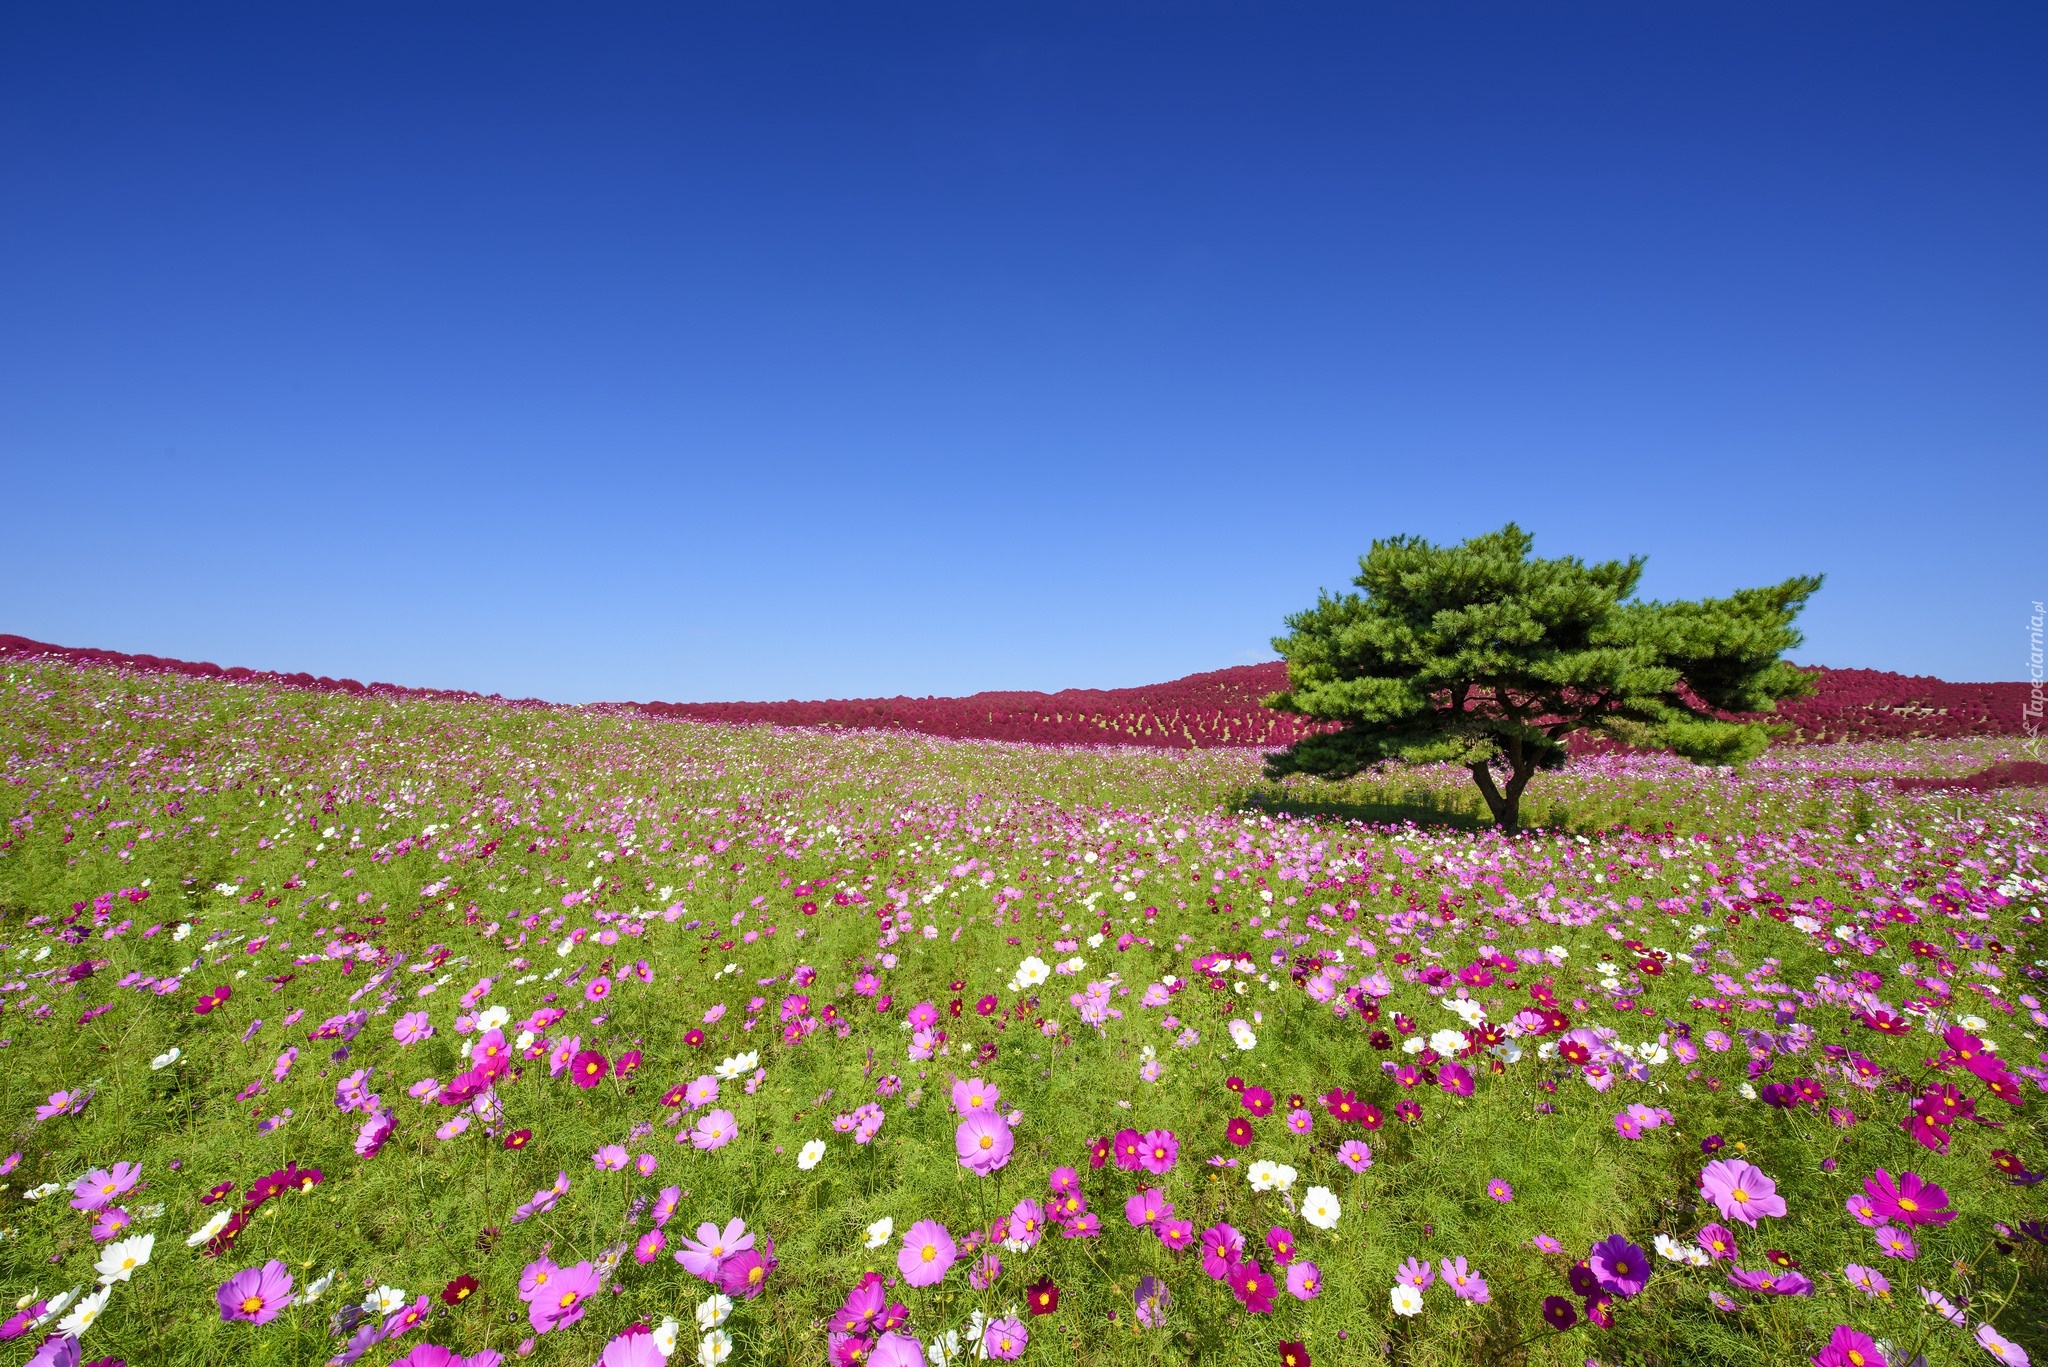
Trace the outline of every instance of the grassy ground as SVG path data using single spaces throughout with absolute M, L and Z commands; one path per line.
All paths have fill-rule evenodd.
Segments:
M 1990 1359 L 1970 1335 L 1981 1321 L 2041 1352 L 2048 1250 L 2014 1230 L 2045 1203 L 1993 1167 L 1993 1148 L 2047 1165 L 2033 1076 L 2015 1109 L 1942 1057 L 1938 1026 L 1974 1016 L 2009 1067 L 2039 1066 L 2043 817 L 2038 793 L 1900 795 L 1887 775 L 1964 771 L 2006 755 L 1988 741 L 1781 751 L 1736 775 L 1643 758 L 1593 761 L 1539 781 L 1525 806 L 1542 829 L 1510 842 L 1477 826 L 1478 800 L 1461 771 L 1271 787 L 1250 753 L 1071 750 L 654 722 L 594 712 L 366 700 L 103 670 L 15 667 L 0 693 L 0 940 L 0 1149 L 23 1154 L 0 1194 L 0 1273 L 8 1298 L 92 1285 L 99 1246 L 68 1188 L 89 1169 L 139 1162 L 144 1184 L 119 1201 L 156 1248 L 82 1336 L 84 1355 L 150 1363 L 322 1363 L 342 1348 L 331 1317 L 379 1285 L 427 1295 L 468 1274 L 481 1290 L 362 1357 L 378 1367 L 423 1342 L 585 1365 L 630 1324 L 682 1320 L 679 1364 L 699 1351 L 692 1310 L 710 1290 L 667 1256 L 700 1221 L 739 1218 L 773 1239 L 779 1266 L 727 1322 L 736 1362 L 825 1362 L 825 1322 L 865 1269 L 893 1276 L 904 1230 L 935 1218 L 961 1239 L 1074 1165 L 1103 1232 L 1007 1253 L 993 1288 L 970 1287 L 967 1256 L 934 1288 L 893 1287 L 925 1342 L 1053 1281 L 1058 1310 L 1026 1318 L 1029 1362 L 1270 1363 L 1293 1340 L 1322 1362 L 1797 1362 L 1845 1323 L 1936 1364 Z M 1666 1262 L 1610 1328 L 1549 1329 L 1540 1308 L 1596 1238 L 1694 1238 L 1704 1221 L 1701 1141 L 1717 1134 L 1775 1179 L 1789 1212 L 1740 1237 L 1744 1269 L 1782 1249 L 1816 1285 L 1811 1296 L 1752 1296 L 1707 1270 Z M 1609 1029 L 1626 1045 L 1697 1045 L 1600 1090 L 1526 1038 L 1515 1061 L 1471 1057 L 1472 1096 L 1398 1081 L 1403 1042 L 1463 1024 L 1444 1004 L 1464 993 L 1496 1024 L 1533 1005 L 1542 979 L 1574 1028 Z M 457 1111 L 407 1094 L 461 1070 L 466 1018 L 498 1005 L 516 1026 L 544 1005 L 567 1013 L 539 1033 L 644 1064 L 586 1090 L 531 1059 L 459 1136 L 435 1137 Z M 1196 1228 L 1288 1229 L 1322 1272 L 1321 1296 L 1250 1314 L 1199 1263 L 1125 1220 L 1126 1198 L 1157 1185 Z M 650 1231 L 647 1201 L 671 1185 L 683 1193 L 659 1258 L 621 1260 L 579 1324 L 535 1336 L 517 1286 L 532 1259 L 591 1260 Z M 1877 1167 L 1940 1182 L 1958 1214 L 1894 1259 L 1843 1208 Z M 979 1178 L 956 1161 L 952 1078 L 988 1079 L 1021 1114 L 1009 1165 Z M 740 1137 L 711 1152 L 679 1142 L 668 1090 L 756 1050 L 762 1082 L 720 1084 Z M 334 1288 L 262 1325 L 222 1321 L 214 1291 L 231 1273 L 276 1258 L 304 1285 L 337 1268 Z M 1429 1287 L 1421 1315 L 1395 1315 L 1389 1297 L 1403 1259 L 1462 1257 L 1490 1284 L 1484 1305 Z M 1989 1124 L 1957 1123 L 1947 1154 L 1917 1145 L 1898 1124 L 1929 1079 L 1957 1083 Z M 217 1256 L 184 1238 L 287 1162 L 324 1178 L 267 1203 Z M 1127 1127 L 1173 1131 L 1181 1156 L 1163 1179 L 1088 1164 L 1089 1141 Z M 372 1158 L 354 1148 L 366 1115 L 337 1108 L 336 1084 L 362 1068 L 396 1130 Z M 1924 999 L 1902 1037 L 1868 1031 L 1846 998 L 1861 971 L 1890 1008 Z M 1822 1106 L 1777 1110 L 1742 1089 L 1804 1077 L 1826 1089 Z M 1422 974 L 1554 947 L 1562 952 L 1464 986 Z M 1315 1098 L 1348 1087 L 1388 1117 L 1372 1132 L 1333 1120 Z M 917 1061 L 906 1011 L 934 1004 L 948 1039 Z M 1172 1293 L 1163 1326 L 1141 1327 L 1131 1297 L 1148 1274 Z M 887 1117 L 871 1144 L 834 1130 L 834 1117 L 872 1101 Z M 1009 985 L 1025 956 L 1083 965 L 1026 991 Z M 1300 1218 L 1307 1187 L 1329 1187 L 1343 1208 L 1330 1231 Z M 1631 1140 L 1614 1123 L 1629 1104 L 1668 1109 L 1672 1122 Z M 1254 1191 L 1246 1171 L 1261 1158 L 1298 1170 L 1291 1192 Z M 1388 990 L 1371 1025 L 1341 995 L 1377 972 Z M 1120 1014 L 1092 1027 L 1071 999 L 1095 982 Z M 1334 1000 L 1317 1000 L 1309 956 L 1343 956 Z M 1851 1261 L 1883 1271 L 1893 1291 L 1875 1299 L 1844 1282 Z M 838 1018 L 789 1039 L 789 996 Z M 655 1170 L 598 1171 L 592 1155 L 616 1143 Z M 1225 1083 L 1234 1076 L 1281 1099 L 1259 1119 Z M 1243 957 L 1212 990 L 1191 965 L 1211 952 Z M 570 1188 L 546 1214 L 513 1217 L 561 1172 Z M 1920 1286 L 1969 1304 L 1957 1329 L 1927 1308 Z M 368 1014 L 347 1042 L 308 1033 L 351 1009 Z M 421 1010 L 436 1033 L 405 1046 L 392 1027 Z M 90 1094 L 80 1111 L 36 1119 L 57 1091 Z M 1282 1125 L 1290 1093 L 1308 1099 L 1309 1134 Z M 1371 1146 L 1362 1174 L 1336 1161 L 1343 1139 Z M 1162 1007 L 1140 1001 L 1168 976 L 1191 981 Z M 898 1237 L 870 1251 L 863 1230 L 887 1217 Z M 1830 1045 L 1882 1067 L 1863 1080 Z M 5 1344 L 24 1360 L 49 1324 Z M 827 1154 L 806 1172 L 795 1156 L 813 1138 Z M 1926 943 L 1919 986 L 1899 970 Z

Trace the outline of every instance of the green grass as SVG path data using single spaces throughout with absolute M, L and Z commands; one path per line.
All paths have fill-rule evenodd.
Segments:
M 1760 1080 L 1818 1075 L 1855 1125 L 1742 1099 L 1742 1046 L 1599 1092 L 1531 1051 L 1461 1100 L 1425 1086 L 1421 1122 L 1403 1126 L 1369 1031 L 1314 1001 L 1267 959 L 1372 939 L 1401 1009 L 1427 1034 L 1456 1020 L 1391 961 L 1390 917 L 1460 899 L 1426 942 L 1456 969 L 1481 949 L 1566 948 L 1554 985 L 1575 1024 L 1618 1026 L 1630 1042 L 1718 1027 L 1706 975 L 1621 973 L 1655 1011 L 1618 1015 L 1592 972 L 1620 935 L 1676 952 L 1692 923 L 1713 921 L 1709 969 L 1740 977 L 1771 956 L 1791 988 L 1870 967 L 1894 1006 L 1907 939 L 1942 940 L 1956 961 L 1954 1015 L 1976 1012 L 2014 1066 L 2040 1055 L 2037 1023 L 1988 1004 L 2039 988 L 2042 821 L 2039 793 L 1899 795 L 1882 774 L 1966 769 L 1997 754 L 1990 743 L 1782 751 L 1739 775 L 1655 761 L 1607 762 L 1537 779 L 1525 808 L 1540 830 L 1510 845 L 1477 826 L 1478 800 L 1462 770 L 1274 787 L 1247 752 L 1086 751 L 661 723 L 589 711 L 387 702 L 107 671 L 15 667 L 0 709 L 0 815 L 16 821 L 0 860 L 0 1010 L 0 1146 L 24 1155 L 0 1197 L 0 1268 L 8 1298 L 91 1283 L 95 1246 L 66 1193 L 31 1203 L 24 1192 L 118 1160 L 142 1163 L 156 1254 L 85 1335 L 85 1353 L 143 1363 L 319 1363 L 339 1349 L 328 1316 L 379 1283 L 428 1294 L 468 1272 L 483 1292 L 363 1360 L 380 1367 L 417 1341 L 511 1353 L 532 1334 L 515 1286 L 529 1259 L 585 1260 L 648 1229 L 633 1204 L 671 1183 L 688 1191 L 668 1235 L 736 1215 L 773 1236 L 781 1267 L 729 1323 L 739 1362 L 824 1362 L 824 1320 L 864 1269 L 892 1273 L 894 1250 L 862 1247 L 869 1221 L 941 1218 L 958 1237 L 1076 1164 L 1105 1233 L 1010 1255 L 993 1291 L 972 1291 L 963 1262 L 933 1291 L 897 1288 L 925 1339 L 1049 1276 L 1062 1290 L 1056 1314 L 1030 1319 L 1029 1363 L 1272 1363 L 1280 1340 L 1305 1340 L 1319 1363 L 1795 1362 L 1846 1322 L 1942 1364 L 1991 1359 L 1923 1308 L 1917 1285 L 1971 1296 L 2008 1337 L 2043 1350 L 2044 1249 L 1993 1230 L 2044 1213 L 2041 1194 L 1997 1177 L 1992 1147 L 2044 1165 L 2038 1090 L 2019 1112 L 1968 1087 L 1999 1129 L 1962 1125 L 1947 1156 L 1920 1149 L 1897 1127 L 1911 1093 L 1865 1092 L 1819 1070 L 1821 1045 L 1839 1042 L 1918 1082 L 1939 1040 L 1870 1034 L 1838 1003 L 1801 1008 L 1815 1043 Z M 1743 1242 L 1746 1267 L 1769 1245 L 1796 1255 L 1819 1291 L 1722 1315 L 1706 1303 L 1721 1274 L 1666 1265 L 1613 1329 L 1549 1333 L 1539 1315 L 1564 1268 L 1528 1242 L 1696 1232 L 1701 1138 L 1720 1133 L 1776 1178 L 1792 1209 Z M 499 1088 L 507 1127 L 531 1128 L 532 1146 L 506 1153 L 481 1131 L 435 1139 L 448 1110 L 406 1096 L 410 1083 L 455 1072 L 457 996 L 483 976 L 517 1022 L 556 986 L 526 974 L 613 971 L 645 959 L 655 982 L 623 981 L 601 1010 L 561 991 L 562 1026 L 609 1056 L 641 1048 L 643 1071 L 583 1092 L 536 1063 Z M 1176 1131 L 1182 1161 L 1161 1185 L 1197 1229 L 1225 1219 L 1255 1238 L 1284 1223 L 1325 1274 L 1322 1297 L 1257 1315 L 1122 1216 L 1137 1176 L 1085 1164 L 1088 1141 L 1123 1125 Z M 1786 923 L 1699 906 L 1719 878 L 1868 914 L 1955 876 L 1967 892 L 2005 885 L 2004 905 L 1880 929 L 1885 950 L 1836 956 Z M 643 1268 L 628 1256 L 582 1324 L 538 1337 L 533 1362 L 588 1364 L 627 1325 L 677 1316 L 692 1354 L 691 1310 L 707 1290 L 666 1256 Z M 1961 1213 L 1909 1263 L 1882 1257 L 1842 1203 L 1878 1165 L 1939 1180 Z M 1025 1115 L 1009 1167 L 984 1180 L 957 1164 L 945 1083 L 984 1042 L 998 1048 L 984 1075 Z M 767 1080 L 755 1095 L 725 1086 L 741 1138 L 710 1154 L 670 1141 L 659 1097 L 739 1049 L 759 1049 Z M 1282 1096 L 1352 1086 L 1391 1114 L 1371 1135 L 1317 1117 L 1306 1139 L 1263 1119 L 1248 1150 L 1225 1143 L 1233 1074 Z M 321 1186 L 272 1200 L 222 1258 L 184 1247 L 214 1183 L 246 1184 L 288 1161 L 324 1170 Z M 323 927 L 352 929 L 383 950 L 397 995 L 337 1060 L 305 1037 L 377 971 L 325 958 Z M 275 1257 L 303 1282 L 339 1267 L 336 1290 L 261 1327 L 221 1322 L 213 1291 L 230 1272 Z M 1006 984 L 1022 958 L 1106 927 L 1112 938 L 1002 1030 L 971 1011 L 983 993 L 1020 1005 Z M 1313 1230 L 1208 1156 L 1281 1159 L 1343 1202 L 1335 1231 Z M 1463 1256 L 1489 1279 L 1492 1302 L 1470 1306 L 1433 1287 L 1415 1320 L 1392 1315 L 1388 1294 L 1402 1258 Z M 1137 1005 L 1144 987 L 1213 948 L 1256 956 L 1246 995 L 1190 987 L 1162 1011 Z M 399 1127 L 381 1154 L 359 1160 L 333 1086 L 365 1066 Z M 775 1011 L 799 962 L 816 968 L 812 1010 L 831 1002 L 852 1024 L 787 1046 Z M 125 935 L 61 941 L 73 904 L 146 884 Z M 965 1001 L 946 1056 L 909 1062 L 906 1006 Z M 832 1115 L 875 1098 L 870 1072 L 904 1077 L 874 1144 L 832 1132 Z M 1084 1026 L 1066 996 L 1115 971 L 1131 990 L 1105 1031 Z M 1175 1297 L 1165 1329 L 1138 1330 L 1130 1294 L 1149 1273 Z M 657 1176 L 594 1172 L 590 1155 L 609 1142 L 658 1157 Z M 1676 1123 L 1630 1142 L 1611 1122 L 1630 1101 L 1670 1108 Z M 879 1018 L 850 984 L 885 951 L 894 1012 Z M 515 1225 L 512 1210 L 564 1170 L 573 1187 L 550 1214 Z M 873 911 L 902 891 L 915 929 L 884 951 Z M 1881 1266 L 1895 1293 L 1875 1302 L 1841 1282 L 1845 1261 Z M 93 1089 L 84 1112 L 37 1123 L 34 1108 L 58 1087 Z M 431 1012 L 436 1038 L 401 1048 L 390 1024 L 413 1008 Z M 1371 882 L 1311 889 L 1338 857 L 1375 869 Z M 1497 1022 L 1531 999 L 1499 984 L 1473 991 Z M 1375 1163 L 1357 1176 L 1335 1163 L 1338 1138 L 1366 1138 Z M 563 933 L 630 926 L 642 932 L 556 954 Z M 75 986 L 27 974 L 91 958 L 106 965 Z M 1356 921 L 1305 933 L 1306 914 L 1357 899 Z M 1542 920 L 1544 898 L 1592 907 L 1583 926 Z M 167 997 L 116 985 L 126 973 L 184 979 Z M 1254 1050 L 1232 1048 L 1225 1024 L 1261 1012 Z M 729 1008 L 701 1049 L 683 1040 L 719 1004 Z M 826 1138 L 824 1163 L 800 1173 L 797 1146 Z M 233 999 L 204 1017 L 191 1004 L 223 982 Z M 801 915 L 798 883 L 823 885 L 819 915 Z M 1957 953 L 1952 927 L 2006 947 Z M 1146 1044 L 1166 1065 L 1159 1083 L 1138 1079 Z M 1772 1029 L 1770 1014 L 1735 1008 L 1731 1026 Z M 302 1056 L 278 1084 L 270 1066 L 288 1043 Z M 432 825 L 430 846 L 374 860 Z M 1202 1035 L 1177 1049 L 1168 1011 Z M 739 1028 L 754 995 L 768 1001 L 753 1032 Z M 1485 1195 L 1494 1176 L 1515 1185 L 1512 1204 Z

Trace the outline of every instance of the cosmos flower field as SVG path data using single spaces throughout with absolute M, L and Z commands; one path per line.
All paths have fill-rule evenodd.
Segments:
M 610 710 L 385 698 L 149 670 L 14 661 L 0 673 L 0 1363 L 340 1364 L 1039 1363 L 2017 1363 L 2048 1350 L 2048 1168 L 2042 791 L 1901 788 L 2023 757 L 1996 737 L 1785 748 L 1734 774 L 1643 756 L 1591 756 L 1531 789 L 1532 831 L 1511 839 L 1475 827 L 1462 770 L 1270 787 L 1254 750 L 1075 748 L 699 723 Z

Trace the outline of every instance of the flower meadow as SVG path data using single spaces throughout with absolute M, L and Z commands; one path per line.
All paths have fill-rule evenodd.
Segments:
M 12 659 L 0 698 L 0 1362 L 432 1365 L 1122 1363 L 2021 1363 L 2047 1352 L 2045 821 L 2038 788 L 1916 790 L 1903 782 L 2017 759 L 1993 737 L 1781 748 L 1736 774 L 1640 755 L 1587 756 L 1553 776 L 1525 834 L 1353 817 L 1470 786 L 1461 769 L 1326 785 L 1261 783 L 1257 749 L 1050 746 L 708 723 L 639 713 L 300 688 L 275 680 Z

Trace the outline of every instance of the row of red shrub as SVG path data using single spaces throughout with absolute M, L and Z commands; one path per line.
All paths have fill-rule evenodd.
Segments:
M 413 688 L 387 683 L 362 683 L 353 679 L 232 667 L 224 668 L 210 662 L 191 662 L 145 654 L 135 655 L 92 648 L 64 647 L 0 632 L 0 658 L 30 658 L 61 661 L 83 665 L 107 665 L 145 671 L 173 673 L 193 677 L 215 677 L 275 684 L 290 687 L 364 695 L 449 701 L 490 701 L 514 706 L 543 707 L 550 705 L 538 699 L 507 699 L 499 695 L 484 695 L 468 691 Z
M 1265 747 L 1289 744 L 1314 729 L 1300 718 L 1267 711 L 1259 700 L 1286 686 L 1285 665 L 1277 661 L 1189 675 L 1166 683 L 1124 689 L 981 693 L 960 698 L 906 697 L 801 702 L 624 704 L 647 714 L 718 722 L 895 729 L 937 736 L 1070 744 L 1127 744 L 1166 748 Z M 2024 683 L 1964 684 L 1870 670 L 1818 668 L 1816 694 L 1781 706 L 1779 718 L 1791 726 L 1788 743 L 2022 734 L 2028 688 Z M 539 700 L 430 689 L 218 666 L 101 650 L 60 647 L 0 633 L 0 657 L 36 657 L 247 680 L 349 693 L 446 700 L 486 700 L 520 706 L 547 706 Z

